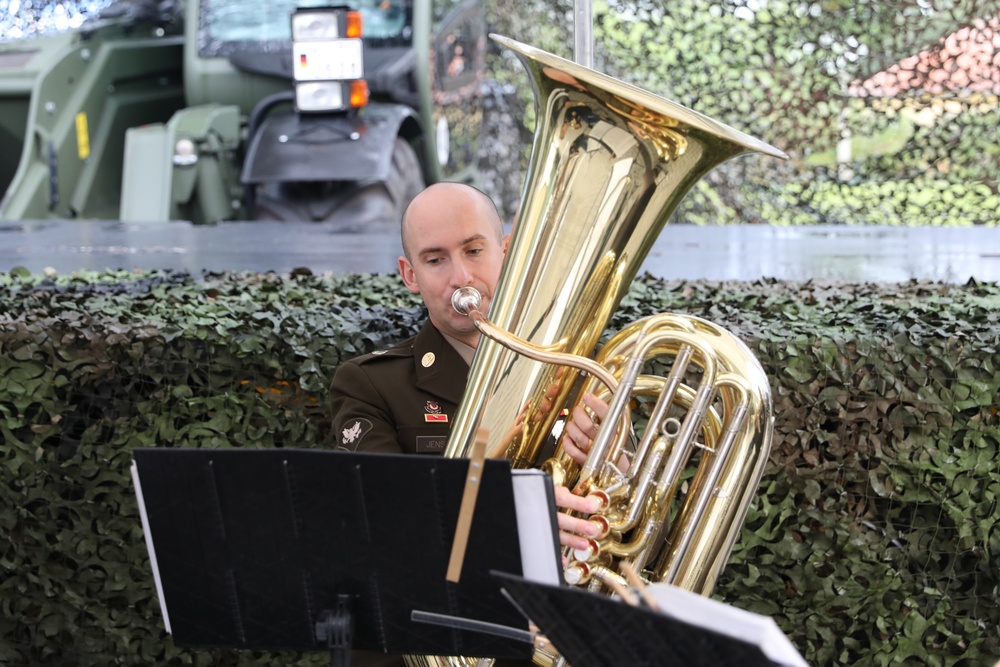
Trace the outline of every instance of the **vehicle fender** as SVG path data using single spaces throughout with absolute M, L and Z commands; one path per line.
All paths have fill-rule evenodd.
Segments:
M 419 117 L 410 107 L 394 104 L 372 104 L 357 114 L 299 115 L 291 111 L 273 113 L 261 123 L 260 129 L 250 139 L 241 179 L 245 185 L 259 185 L 269 183 L 324 181 L 374 182 L 387 180 L 390 175 L 395 139 L 401 135 L 410 140 L 420 134 Z
M 156 36 L 147 31 L 107 21 L 63 33 L 4 44 L 5 66 L 0 68 L 0 134 L 4 134 L 0 158 L 0 187 L 8 186 L 0 209 L 0 217 L 14 219 L 77 218 L 118 218 L 114 204 L 119 197 L 124 132 L 129 127 L 166 121 L 183 104 L 182 39 L 173 35 Z

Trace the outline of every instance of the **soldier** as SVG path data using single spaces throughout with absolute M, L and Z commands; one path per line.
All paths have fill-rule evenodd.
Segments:
M 421 295 L 430 317 L 416 336 L 393 347 L 347 361 L 337 369 L 331 388 L 333 426 L 339 448 L 351 451 L 422 454 L 441 454 L 445 448 L 450 426 L 465 387 L 469 368 L 481 335 L 471 320 L 453 310 L 450 297 L 458 287 L 473 286 L 483 297 L 482 311 L 487 311 L 497 284 L 509 238 L 504 236 L 502 222 L 492 200 L 477 189 L 463 184 L 446 182 L 429 186 L 413 200 L 402 216 L 401 233 L 404 254 L 398 261 L 402 281 L 413 293 Z M 598 426 L 582 407 L 576 408 L 565 426 L 562 447 L 582 464 Z M 563 546 L 586 549 L 586 536 L 597 535 L 599 528 L 589 521 L 559 513 L 560 537 Z M 576 496 L 564 487 L 556 487 L 557 505 L 589 514 L 598 510 L 598 500 Z M 588 393 L 583 401 L 599 420 L 606 414 L 607 405 Z
M 398 261 L 402 281 L 413 293 L 421 295 L 430 316 L 416 336 L 390 348 L 344 362 L 336 371 L 331 387 L 333 426 L 338 448 L 353 451 L 439 455 L 443 453 L 451 424 L 466 385 L 468 370 L 481 335 L 471 320 L 453 310 L 450 297 L 457 287 L 472 286 L 483 296 L 482 311 L 487 311 L 497 285 L 509 238 L 504 236 L 502 222 L 492 200 L 477 189 L 464 184 L 444 182 L 429 186 L 412 201 L 402 216 L 401 235 L 404 254 Z M 565 426 L 562 445 L 567 452 L 582 463 L 598 427 L 582 407 L 577 407 Z M 559 513 L 560 541 L 565 546 L 586 549 L 586 536 L 595 536 L 600 528 L 590 521 Z M 564 487 L 556 487 L 556 505 L 589 514 L 598 510 L 598 500 L 576 496 Z M 351 661 L 365 667 L 396 667 L 402 665 L 401 657 L 355 651 Z M 583 400 L 598 419 L 607 413 L 606 404 L 589 394 Z M 513 661 L 497 661 L 496 667 L 512 667 Z

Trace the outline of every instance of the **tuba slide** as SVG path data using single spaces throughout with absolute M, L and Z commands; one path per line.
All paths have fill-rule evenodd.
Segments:
M 529 72 L 537 103 L 537 127 L 518 217 L 489 316 L 478 311 L 476 294 L 455 293 L 455 307 L 473 317 L 483 333 L 444 455 L 469 457 L 478 432 L 487 436 L 487 456 L 508 458 L 514 467 L 541 467 L 577 493 L 598 495 L 606 508 L 592 519 L 602 524 L 604 534 L 581 553 L 567 554 L 566 581 L 609 594 L 627 585 L 626 564 L 648 581 L 665 582 L 708 595 L 728 557 L 760 478 L 770 445 L 773 417 L 767 377 L 749 349 L 732 334 L 703 319 L 679 314 L 658 314 L 632 324 L 606 342 L 593 359 L 599 339 L 657 237 L 682 198 L 704 174 L 732 157 L 753 152 L 784 158 L 782 151 L 680 105 L 553 55 L 503 37 L 492 38 L 516 53 Z M 543 462 L 545 446 L 562 410 L 574 406 L 582 390 L 596 392 L 610 407 L 582 467 L 557 450 Z M 406 656 L 409 665 L 476 665 L 475 658 Z M 638 401 L 648 407 L 645 428 L 633 428 L 631 406 Z M 537 664 L 559 664 L 561 657 L 536 651 Z M 665 369 L 666 377 L 646 373 L 654 363 Z M 624 472 L 613 464 L 629 458 Z

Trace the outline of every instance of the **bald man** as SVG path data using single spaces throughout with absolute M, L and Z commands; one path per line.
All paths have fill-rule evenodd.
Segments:
M 334 433 L 338 448 L 351 451 L 440 455 L 445 449 L 452 421 L 465 389 L 470 365 L 481 335 L 470 319 L 455 312 L 451 304 L 452 293 L 460 287 L 473 286 L 483 297 L 482 311 L 487 312 L 498 282 L 509 239 L 503 235 L 503 223 L 490 197 L 466 184 L 444 182 L 427 187 L 408 205 L 401 222 L 401 237 L 404 254 L 398 261 L 400 276 L 409 290 L 423 298 L 429 317 L 416 336 L 394 346 L 344 362 L 336 371 L 330 390 Z M 579 405 L 566 425 L 561 446 L 582 464 L 598 426 Z M 559 512 L 560 539 L 563 545 L 581 549 L 587 546 L 586 536 L 596 536 L 600 527 L 584 519 Z M 556 504 L 588 514 L 599 510 L 598 500 L 576 496 L 564 487 L 556 487 Z M 608 405 L 587 393 L 582 400 L 601 420 L 606 414 Z
M 490 198 L 470 186 L 454 183 L 438 183 L 427 188 L 413 200 L 404 213 L 401 228 L 404 255 L 398 260 L 400 274 L 406 287 L 422 297 L 430 317 L 417 336 L 391 348 L 348 361 L 338 368 L 330 392 L 338 446 L 346 450 L 423 454 L 442 454 L 453 418 L 465 388 L 468 371 L 480 335 L 470 319 L 455 312 L 451 305 L 451 293 L 460 286 L 472 285 L 482 293 L 486 308 L 497 284 L 506 248 L 502 222 Z
M 482 311 L 487 312 L 496 288 L 508 244 L 498 212 L 490 197 L 467 184 L 444 182 L 427 187 L 408 205 L 400 225 L 404 255 L 398 259 L 399 272 L 406 287 L 423 298 L 429 318 L 416 336 L 389 348 L 346 361 L 337 369 L 331 387 L 333 426 L 338 448 L 353 451 L 422 454 L 440 454 L 444 450 L 454 416 L 465 389 L 469 367 L 481 335 L 471 320 L 452 309 L 451 294 L 460 287 L 473 286 L 483 297 Z M 562 447 L 581 463 L 598 428 L 582 407 L 577 407 L 566 426 Z M 591 513 L 594 500 L 559 497 L 568 490 L 556 489 L 559 505 Z M 590 395 L 583 396 L 584 404 L 601 419 L 606 413 L 607 405 Z M 566 545 L 585 549 L 586 541 L 563 535 Z M 592 524 L 561 527 L 591 535 Z

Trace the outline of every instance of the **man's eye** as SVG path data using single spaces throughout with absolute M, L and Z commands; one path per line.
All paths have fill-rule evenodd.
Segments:
M 468 253 L 472 255 L 476 255 L 480 254 L 483 250 L 482 248 L 469 248 Z

